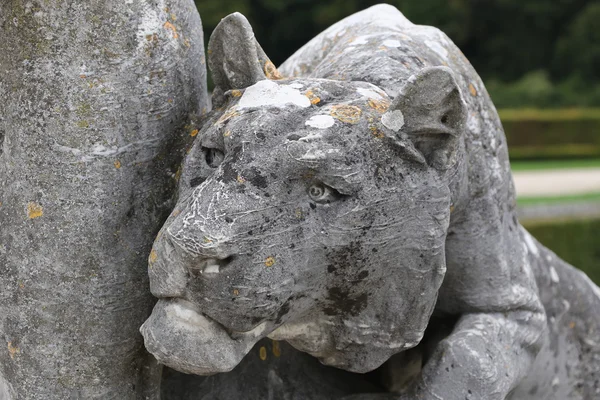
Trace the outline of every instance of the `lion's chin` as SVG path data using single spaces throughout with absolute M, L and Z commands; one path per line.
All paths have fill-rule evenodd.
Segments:
M 160 299 L 156 305 L 150 317 L 141 327 L 140 331 L 144 338 L 146 348 L 159 362 L 184 373 L 200 375 L 211 375 L 217 373 L 231 371 L 263 336 L 265 329 L 264 324 L 249 332 L 235 335 L 235 339 L 219 324 L 200 313 L 193 304 L 181 299 Z

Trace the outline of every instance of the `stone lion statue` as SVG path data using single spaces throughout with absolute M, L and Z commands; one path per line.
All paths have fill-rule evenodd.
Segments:
M 236 13 L 224 18 L 209 40 L 209 64 L 215 84 L 212 113 L 187 156 L 181 177 L 179 202 L 156 239 L 149 261 L 151 291 L 160 300 L 141 330 L 148 349 L 160 362 L 186 373 L 205 375 L 231 371 L 262 337 L 281 340 L 331 366 L 357 373 L 373 372 L 393 356 L 423 346 L 419 372 L 398 394 L 360 394 L 352 398 L 451 399 L 600 399 L 600 291 L 585 275 L 564 262 L 530 236 L 516 219 L 514 190 L 503 129 L 495 109 L 477 73 L 453 43 L 439 29 L 411 24 L 395 7 L 380 4 L 342 20 L 316 37 L 276 69 L 259 45 L 246 18 Z M 435 339 L 424 345 L 426 329 Z M 434 322 L 451 321 L 447 329 Z

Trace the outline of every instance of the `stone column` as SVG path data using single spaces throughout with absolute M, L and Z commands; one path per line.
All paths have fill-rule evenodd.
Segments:
M 147 259 L 154 237 L 173 205 L 180 161 L 208 106 L 201 21 L 192 0 L 4 0 L 0 2 L 0 400 L 30 399 L 159 399 L 160 369 L 145 351 L 138 328 L 148 316 L 154 303 L 148 287 Z

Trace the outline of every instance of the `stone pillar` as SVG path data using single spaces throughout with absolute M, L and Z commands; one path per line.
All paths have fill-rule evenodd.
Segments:
M 159 399 L 160 369 L 144 349 L 138 330 L 155 303 L 148 286 L 147 259 L 154 237 L 173 205 L 180 161 L 208 105 L 201 21 L 192 0 L 4 0 L 0 2 L 0 400 L 30 399 Z

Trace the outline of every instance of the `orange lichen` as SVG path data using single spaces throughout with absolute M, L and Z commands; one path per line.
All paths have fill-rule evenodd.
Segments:
M 238 296 L 239 294 L 239 290 L 237 289 L 233 289 L 233 295 Z
M 330 112 L 330 115 L 339 120 L 346 123 L 354 124 L 359 123 L 362 111 L 359 107 L 350 105 L 337 105 L 333 106 Z
M 242 184 L 246 182 L 246 180 L 240 175 L 238 175 L 236 179 L 238 183 Z
M 43 207 L 40 205 L 34 202 L 29 202 L 27 205 L 27 210 L 28 218 L 31 219 L 39 218 L 39 217 L 43 216 Z
M 477 96 L 477 91 L 474 85 L 473 84 L 469 84 L 469 90 L 472 96 Z
M 278 80 L 283 78 L 283 77 L 272 62 L 269 60 L 267 60 L 264 66 L 264 71 L 267 78 L 273 80 Z
M 234 97 L 240 97 L 242 94 L 241 90 L 240 90 L 235 89 L 231 91 L 231 96 Z
M 266 258 L 265 263 L 266 266 L 269 267 L 273 266 L 275 263 L 275 258 L 272 256 L 270 256 Z
M 114 163 L 114 165 L 116 169 L 120 169 L 121 167 L 121 162 L 119 160 L 115 160 Z
M 574 322 L 570 322 L 569 324 L 569 328 L 572 329 L 574 329 L 576 325 L 576 323 Z
M 150 263 L 154 263 L 157 259 L 157 254 L 155 250 L 150 251 L 149 260 Z
M 375 126 L 370 126 L 369 128 L 371 132 L 372 135 L 377 138 L 380 139 L 384 138 L 384 133 Z
M 259 350 L 259 356 L 262 361 L 265 361 L 267 358 L 267 351 L 265 347 L 263 345 Z
M 273 340 L 272 347 L 272 351 L 275 357 L 280 357 L 281 355 L 281 350 L 280 345 L 278 341 Z
M 313 91 L 314 90 L 308 90 L 304 95 L 310 100 L 311 104 L 315 105 L 319 103 L 321 100 L 318 96 L 317 97 Z
M 175 38 L 176 40 L 179 36 L 176 28 L 171 22 L 167 21 L 166 21 L 163 26 L 165 29 L 173 31 L 172 32 L 174 40 Z
M 197 129 L 195 129 L 190 132 L 190 136 L 194 137 L 197 136 L 198 132 L 199 134 L 199 130 Z
M 238 113 L 234 108 L 232 108 L 221 116 L 217 121 L 216 124 L 223 124 L 232 118 L 239 115 L 239 111 Z
M 11 359 L 14 359 L 16 355 L 20 353 L 20 349 L 16 346 L 13 346 L 12 342 L 8 342 L 7 346 Z
M 369 107 L 370 107 L 380 113 L 385 113 L 388 109 L 390 105 L 389 101 L 384 99 L 382 100 L 369 99 L 368 102 Z

